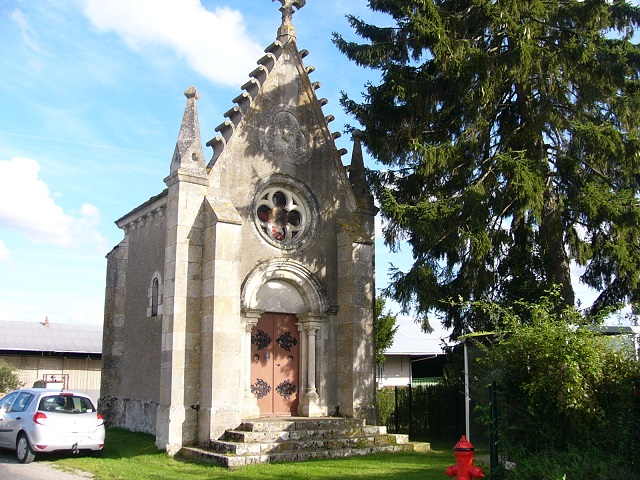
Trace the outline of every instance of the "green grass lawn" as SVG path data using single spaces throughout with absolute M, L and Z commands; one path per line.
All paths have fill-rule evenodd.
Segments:
M 306 462 L 253 465 L 231 471 L 217 466 L 182 462 L 172 458 L 157 450 L 152 436 L 114 429 L 108 430 L 106 444 L 101 459 L 82 455 L 75 457 L 56 455 L 48 458 L 59 468 L 66 470 L 79 470 L 91 473 L 96 480 L 137 479 L 145 480 L 158 479 L 184 480 L 193 479 L 295 479 L 316 480 L 341 479 L 418 480 L 445 479 L 444 471 L 447 465 L 454 463 L 452 447 L 447 450 L 435 450 L 425 453 L 416 453 L 412 452 L 376 455 L 330 460 L 314 460 Z

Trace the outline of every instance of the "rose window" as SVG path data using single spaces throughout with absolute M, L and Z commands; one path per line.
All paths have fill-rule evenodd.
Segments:
M 299 196 L 282 187 L 272 187 L 262 192 L 256 204 L 256 221 L 263 236 L 272 243 L 281 246 L 293 245 L 301 241 L 307 225 L 307 209 Z

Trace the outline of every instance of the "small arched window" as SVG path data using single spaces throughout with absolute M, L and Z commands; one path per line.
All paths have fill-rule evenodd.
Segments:
M 154 278 L 152 283 L 151 304 L 151 316 L 158 316 L 159 290 L 159 282 L 157 278 Z
M 151 284 L 148 290 L 148 298 L 147 317 L 156 317 L 162 315 L 163 291 L 163 287 L 161 277 L 159 273 L 155 272 L 152 278 Z

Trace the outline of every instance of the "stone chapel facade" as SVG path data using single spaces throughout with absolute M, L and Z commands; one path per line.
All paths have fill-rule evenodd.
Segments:
M 362 151 L 356 134 L 350 167 L 345 168 L 328 124 L 332 118 L 321 111 L 326 100 L 315 97 L 319 83 L 312 83 L 302 60 L 306 53 L 298 50 L 291 18 L 295 7 L 301 9 L 305 1 L 280 0 L 283 19 L 275 42 L 269 46 L 221 125 L 215 129 L 220 134 L 205 144 L 214 150 L 211 160 L 205 162 L 196 107 L 197 91 L 191 86 L 186 92 L 186 106 L 164 191 L 115 221 L 125 237 L 107 256 L 107 264 L 101 407 L 109 425 L 155 434 L 157 446 L 173 455 L 184 445 L 205 444 L 246 419 L 264 416 L 353 416 L 375 423 L 374 296 L 374 220 L 377 210 L 366 182 Z

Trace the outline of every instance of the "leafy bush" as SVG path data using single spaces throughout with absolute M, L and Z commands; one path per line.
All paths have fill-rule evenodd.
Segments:
M 3 360 L 0 360 L 0 396 L 6 393 L 20 387 L 20 382 L 17 374 L 13 366 Z
M 640 476 L 622 457 L 605 455 L 598 449 L 588 444 L 583 446 L 573 445 L 562 451 L 519 456 L 515 469 L 506 478 L 510 480 L 544 480 L 583 479 L 616 480 L 623 478 L 631 480 L 639 480 Z
M 376 399 L 378 414 L 378 424 L 385 426 L 391 431 L 394 431 L 391 427 L 395 421 L 395 394 L 393 389 L 385 388 L 377 392 Z
M 496 379 L 498 387 L 499 409 L 498 432 L 501 452 L 509 455 L 518 465 L 511 478 L 525 479 L 563 478 L 556 473 L 579 471 L 582 478 L 638 478 L 621 475 L 620 465 L 627 467 L 629 474 L 640 465 L 640 365 L 629 353 L 615 347 L 603 336 L 588 328 L 579 312 L 572 308 L 557 312 L 552 298 L 543 298 L 539 304 L 519 304 L 528 310 L 528 321 L 523 322 L 516 310 L 487 304 L 493 315 L 500 316 L 504 328 L 479 345 L 485 355 L 477 361 L 482 371 L 476 377 Z M 527 466 L 532 466 L 531 476 L 527 472 Z M 586 474 L 586 467 L 595 473 Z M 612 472 L 610 477 L 601 472 Z

